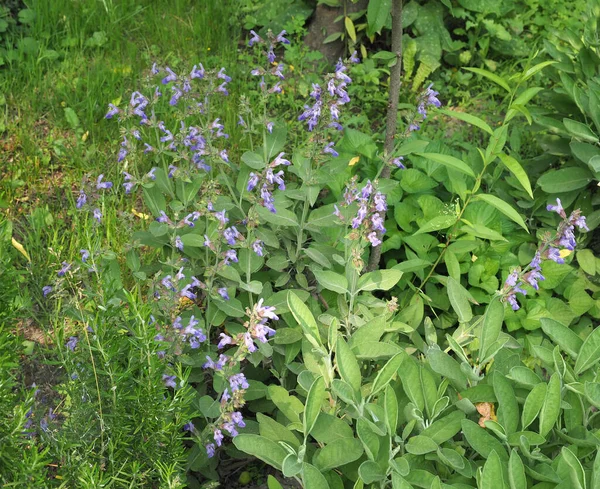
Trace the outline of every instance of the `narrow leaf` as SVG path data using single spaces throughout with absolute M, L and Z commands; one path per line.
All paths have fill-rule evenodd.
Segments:
M 521 185 L 527 192 L 533 200 L 533 195 L 531 186 L 528 175 L 517 160 L 511 156 L 507 155 L 503 153 L 499 153 L 498 156 L 504 165 L 517 179 Z
M 544 400 L 539 416 L 539 434 L 545 437 L 550 432 L 558 418 L 560 412 L 561 396 L 561 380 L 559 374 L 555 372 L 550 379 Z
M 507 82 L 502 78 L 495 74 L 483 69 L 470 67 L 463 68 L 487 78 L 503 88 L 510 93 L 511 89 Z
M 600 359 L 600 327 L 596 327 L 583 343 L 579 351 L 575 365 L 575 374 L 578 375 L 595 365 Z
M 447 167 L 461 172 L 474 178 L 476 177 L 472 169 L 465 163 L 461 160 L 455 157 L 449 155 L 438 153 L 416 153 L 417 155 L 422 157 L 427 158 L 433 161 L 441 164 Z
M 510 489 L 527 489 L 527 483 L 525 473 L 524 465 L 520 457 L 514 448 L 511 452 L 509 460 L 508 476 Z
M 469 303 L 468 298 L 463 288 L 460 283 L 451 277 L 449 277 L 447 283 L 447 291 L 452 307 L 457 314 L 458 318 L 461 323 L 467 322 L 471 320 L 473 316 L 470 304 Z
M 439 109 L 439 112 L 454 118 L 461 120 L 479 128 L 491 135 L 493 134 L 493 130 L 491 128 L 486 122 L 479 118 L 475 116 L 465 113 L 452 110 L 443 109 Z
M 494 298 L 487 307 L 484 317 L 479 339 L 480 340 L 479 357 L 480 361 L 488 356 L 488 351 L 491 346 L 498 338 L 501 331 L 504 318 L 504 306 L 498 298 Z
M 320 375 L 313 383 L 308 393 L 305 408 L 303 415 L 304 434 L 306 438 L 313 429 L 321 410 L 321 403 L 322 403 L 326 393 L 325 388 L 325 381 Z
M 288 453 L 282 446 L 275 442 L 259 435 L 249 434 L 240 434 L 232 440 L 237 449 L 261 460 L 281 471 L 283 462 Z
M 301 299 L 295 293 L 290 291 L 287 297 L 288 308 L 296 320 L 301 326 L 305 334 L 306 335 L 311 337 L 320 345 L 322 344 L 316 322 L 311 312 Z
M 524 221 L 517 211 L 504 201 L 498 197 L 488 194 L 477 194 L 475 199 L 482 200 L 490 205 L 494 207 L 512 220 L 519 225 L 528 232 L 529 231 Z
M 373 383 L 371 391 L 371 395 L 374 395 L 387 386 L 387 385 L 392 379 L 400 367 L 405 358 L 406 354 L 404 353 L 399 353 L 392 357 L 381 369 L 377 375 Z
M 336 360 L 339 373 L 343 380 L 349 384 L 353 388 L 356 393 L 360 392 L 361 378 L 360 368 L 357 360 L 354 354 L 345 341 L 339 336 L 336 345 Z

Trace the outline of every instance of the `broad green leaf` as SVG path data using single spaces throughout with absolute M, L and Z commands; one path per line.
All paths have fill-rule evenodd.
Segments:
M 248 166 L 253 169 L 257 170 L 261 170 L 266 167 L 266 164 L 263 157 L 259 154 L 251 151 L 247 151 L 242 155 L 241 160 Z
M 426 353 L 430 366 L 434 371 L 450 380 L 458 389 L 463 390 L 467 388 L 467 378 L 456 360 L 445 352 L 435 347 L 433 347 L 428 349 Z
M 403 363 L 402 374 L 400 377 L 402 382 L 402 386 L 406 394 L 414 405 L 420 410 L 423 411 L 425 407 L 425 403 L 421 386 L 421 380 L 419 371 L 420 367 L 411 357 Z
M 260 220 L 278 226 L 282 226 L 286 227 L 291 226 L 297 227 L 299 224 L 296 215 L 292 212 L 286 209 L 278 208 L 276 213 L 273 213 L 264 207 L 256 204 L 255 208 L 260 218 Z
M 275 125 L 272 131 L 266 135 L 265 148 L 265 153 L 267 162 L 270 162 L 276 155 L 282 151 L 285 145 L 287 134 L 287 127 L 284 125 Z
M 596 265 L 596 258 L 593 252 L 589 249 L 577 250 L 576 254 L 577 260 L 579 264 L 583 271 L 592 276 L 596 274 L 597 268 L 599 272 L 600 270 Z
M 387 386 L 394 376 L 400 367 L 404 360 L 407 354 L 403 353 L 399 353 L 392 357 L 381 369 L 378 373 L 373 383 L 371 390 L 371 395 L 374 395 Z
M 302 473 L 303 489 L 330 489 L 326 479 L 321 472 L 317 468 L 310 464 L 304 462 Z
M 547 61 L 541 62 L 531 67 L 526 71 L 523 74 L 521 78 L 521 83 L 528 80 L 529 79 L 537 73 L 546 67 L 553 64 L 557 63 L 557 61 L 556 61 L 550 60 L 552 61 Z
M 321 405 L 325 397 L 326 392 L 325 389 L 325 382 L 323 377 L 318 377 L 313 383 L 308 393 L 305 406 L 303 420 L 305 438 L 309 435 L 315 424 L 321 410 Z
M 322 345 L 317 325 L 313 315 L 308 308 L 295 292 L 290 291 L 287 297 L 288 308 L 296 320 L 301 326 L 305 334 L 313 339 L 317 344 Z
M 363 342 L 358 344 L 354 344 L 352 350 L 359 359 L 375 360 L 383 358 L 389 358 L 402 351 L 403 351 L 401 347 L 394 343 L 371 341 Z
M 332 392 L 338 397 L 348 404 L 355 404 L 355 394 L 351 386 L 346 382 L 342 380 L 338 379 L 333 379 L 332 384 Z
M 368 2 L 367 11 L 367 16 L 368 30 L 369 34 L 380 33 L 390 15 L 392 0 L 372 0 Z
M 465 69 L 487 78 L 503 88 L 510 93 L 511 89 L 507 82 L 502 78 L 495 74 L 480 68 L 467 67 L 463 69 Z
M 600 383 L 596 382 L 592 382 L 586 381 L 584 387 L 584 392 L 587 399 L 594 407 L 600 408 Z
M 527 489 L 527 482 L 525 472 L 524 465 L 520 457 L 515 449 L 513 449 L 510 454 L 508 470 L 508 477 L 510 489 Z
M 351 40 L 355 43 L 356 41 L 356 30 L 353 21 L 347 15 L 344 19 L 344 20 L 346 31 Z
M 438 444 L 432 439 L 426 436 L 420 435 L 415 436 L 411 437 L 405 447 L 407 452 L 416 455 L 422 455 L 438 450 Z
M 599 361 L 600 361 L 600 327 L 596 327 L 583 343 L 579 351 L 575 365 L 575 374 L 578 375 L 589 369 Z
M 283 489 L 283 488 L 277 479 L 271 475 L 268 475 L 267 484 L 268 489 Z
M 594 459 L 593 468 L 591 479 L 590 487 L 593 489 L 600 487 L 600 450 L 599 450 L 596 455 Z
M 456 223 L 457 219 L 457 216 L 452 214 L 447 215 L 443 215 L 437 216 L 428 221 L 415 232 L 414 235 L 418 235 L 424 233 L 428 233 L 434 231 L 438 231 L 444 229 L 446 229 Z
M 352 428 L 344 421 L 336 417 L 324 412 L 321 412 L 317 419 L 314 427 L 310 435 L 320 443 L 328 444 L 338 439 L 347 438 L 353 438 L 354 434 Z
M 565 463 L 566 463 L 569 468 L 570 484 L 571 482 L 570 489 L 585 489 L 586 485 L 585 476 L 584 470 L 577 456 L 567 447 L 563 446 L 561 450 L 561 454 Z
M 545 437 L 550 432 L 557 420 L 560 413 L 561 395 L 561 380 L 559 374 L 555 372 L 551 377 L 549 382 L 543 404 L 539 414 L 539 434 Z
M 532 388 L 541 382 L 541 378 L 531 369 L 523 366 L 514 366 L 510 371 L 508 377 L 518 383 L 526 386 Z
M 504 201 L 496 196 L 489 194 L 477 194 L 474 200 L 481 200 L 496 208 L 498 210 L 504 214 L 528 232 L 529 231 L 524 221 L 517 211 Z
M 537 184 L 541 187 L 544 192 L 552 194 L 562 193 L 580 189 L 587 186 L 593 179 L 591 173 L 586 169 L 579 167 L 568 167 L 550 171 L 545 173 L 537 180 Z
M 447 283 L 447 291 L 449 299 L 453 309 L 457 313 L 459 321 L 462 323 L 469 322 L 473 316 L 467 293 L 466 292 L 459 282 L 450 277 L 449 276 Z
M 388 290 L 395 286 L 404 273 L 399 270 L 393 269 L 388 270 L 379 270 L 367 273 L 360 278 L 357 285 L 357 291 Z
M 463 419 L 461 423 L 463 433 L 470 446 L 482 456 L 487 459 L 494 450 L 496 452 L 504 463 L 508 461 L 508 455 L 500 441 L 481 427 L 476 423 L 467 419 Z
M 499 298 L 493 298 L 487 308 L 484 316 L 479 338 L 480 343 L 479 352 L 479 361 L 481 361 L 489 356 L 488 349 L 495 343 L 499 336 L 502 328 L 504 317 L 504 305 L 500 302 Z
M 452 110 L 443 109 L 439 109 L 439 112 L 451 117 L 461 120 L 479 128 L 491 135 L 493 134 L 493 130 L 491 128 L 486 122 L 479 118 L 470 114 L 465 113 Z
M 300 448 L 300 443 L 292 431 L 291 431 L 283 425 L 261 413 L 257 413 L 256 417 L 259 424 L 259 434 L 264 437 L 276 442 L 284 442 L 296 449 Z
M 422 432 L 421 435 L 426 436 L 434 440 L 437 444 L 441 444 L 453 438 L 461 429 L 461 423 L 465 416 L 464 412 L 456 410 L 446 416 L 435 421 Z
M 447 167 L 461 172 L 474 178 L 476 177 L 472 169 L 465 163 L 459 159 L 452 156 L 439 153 L 416 153 L 417 155 L 431 160 L 437 163 L 439 163 Z
M 326 271 L 314 270 L 313 273 L 318 282 L 323 288 L 342 294 L 348 293 L 348 282 L 345 276 L 332 271 Z
M 511 156 L 507 155 L 503 153 L 499 153 L 498 156 L 504 165 L 517 179 L 521 185 L 527 192 L 533 200 L 533 194 L 531 186 L 528 175 L 517 160 Z
M 341 438 L 326 445 L 315 454 L 313 461 L 316 467 L 323 471 L 333 469 L 352 462 L 360 458 L 364 452 L 362 444 L 357 438 Z
M 334 207 L 332 203 L 318 208 L 312 211 L 309 216 L 306 226 L 306 229 L 312 231 L 322 232 L 322 228 L 331 228 L 341 221 L 334 214 Z
M 503 464 L 505 461 L 501 460 L 499 454 L 494 450 L 491 451 L 484 465 L 479 486 L 480 489 L 497 488 L 504 488 L 503 471 Z
M 240 318 L 245 316 L 245 311 L 243 307 L 241 302 L 237 299 L 233 298 L 227 301 L 215 298 L 213 298 L 212 301 L 216 305 L 218 309 L 222 311 L 231 317 Z
M 369 460 L 361 464 L 358 471 L 360 479 L 366 484 L 371 484 L 378 481 L 382 481 L 386 476 L 385 472 L 381 468 L 376 462 Z
M 599 140 L 597 136 L 587 125 L 577 121 L 568 118 L 564 118 L 563 123 L 568 132 L 575 137 L 582 140 L 593 143 L 598 143 Z
M 369 423 L 365 417 L 360 417 L 356 423 L 356 432 L 362 444 L 369 459 L 373 460 L 376 459 L 379 453 L 380 445 L 379 436 L 375 433 L 371 427 L 371 423 Z
M 457 258 L 455 253 L 446 248 L 446 252 L 444 255 L 444 260 L 448 271 L 448 275 L 457 281 L 460 281 L 461 270 L 460 269 L 460 264 Z
M 259 435 L 249 434 L 240 434 L 233 439 L 234 446 L 239 450 L 255 457 L 281 471 L 283 462 L 288 453 L 282 446 L 275 442 Z
M 342 379 L 346 382 L 353 388 L 356 393 L 360 392 L 361 382 L 361 374 L 359 365 L 354 354 L 345 341 L 339 336 L 336 345 L 336 361 L 338 370 Z
M 304 410 L 304 406 L 300 400 L 294 396 L 291 396 L 285 388 L 277 385 L 270 385 L 268 388 L 268 393 L 270 398 L 277 407 L 288 419 L 291 423 L 300 423 L 300 415 Z
M 557 345 L 564 351 L 572 357 L 576 358 L 582 346 L 583 342 L 578 335 L 568 328 L 554 319 L 546 318 L 542 318 L 540 321 L 542 329 L 550 338 Z
M 504 429 L 507 435 L 511 434 L 517 430 L 519 418 L 519 408 L 513 387 L 508 379 L 498 372 L 495 372 L 492 381 L 494 392 L 499 404 L 497 412 L 498 422 Z
M 526 429 L 535 419 L 538 415 L 543 405 L 546 394 L 547 387 L 546 383 L 539 383 L 530 392 L 527 397 L 524 404 L 521 417 L 522 430 Z
M 531 87 L 526 89 L 515 99 L 511 105 L 525 106 L 534 96 L 544 89 L 541 87 Z
M 289 453 L 284 460 L 282 466 L 282 472 L 285 478 L 289 478 L 294 477 L 302 471 L 302 462 L 298 460 L 298 455 L 295 453 Z

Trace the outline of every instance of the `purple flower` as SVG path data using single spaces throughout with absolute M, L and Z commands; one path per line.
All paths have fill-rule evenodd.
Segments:
M 169 219 L 165 212 L 161 210 L 158 218 L 155 220 L 161 223 L 165 223 L 169 222 Z
M 191 300 L 195 300 L 197 297 L 197 295 L 193 293 L 190 289 L 192 288 L 192 284 L 188 284 L 181 289 L 180 294 L 182 297 L 186 297 Z
M 562 217 L 566 217 L 565 211 L 564 210 L 562 206 L 561 200 L 558 198 L 556 199 L 557 205 L 553 206 L 554 205 L 547 205 L 547 211 L 553 211 L 557 213 Z
M 515 287 L 519 278 L 519 274 L 517 270 L 514 270 L 507 278 L 505 282 L 505 285 L 509 287 Z
M 173 92 L 173 94 L 170 100 L 169 104 L 172 106 L 176 105 L 181 97 L 182 97 L 183 93 L 177 86 L 172 86 L 171 88 Z
M 244 333 L 243 337 L 244 343 L 248 351 L 248 352 L 252 353 L 256 351 L 257 347 L 255 346 L 251 335 L 247 332 L 248 333 Z
M 210 458 L 214 457 L 216 448 L 215 449 L 215 445 L 212 443 L 205 445 L 205 447 L 207 454 L 208 458 Z
M 193 432 L 195 431 L 195 427 L 194 425 L 191 421 L 187 423 L 183 426 L 183 429 L 184 431 Z
M 381 217 L 379 213 L 376 213 L 371 216 L 372 228 L 372 230 L 376 231 L 380 231 L 384 234 L 386 230 L 384 226 L 383 227 L 384 222 L 382 217 Z
M 564 247 L 569 250 L 573 251 L 576 246 L 576 242 L 574 234 L 574 226 L 570 225 L 564 228 L 561 236 L 560 236 L 558 244 Z
M 223 429 L 225 429 L 229 433 L 231 437 L 234 437 L 238 435 L 235 424 L 232 422 L 225 422 L 223 425 Z
M 166 387 L 176 388 L 176 377 L 165 374 L 163 374 L 162 377 L 163 382 Z
M 181 236 L 176 236 L 175 241 L 175 247 L 181 251 L 183 251 L 184 247 L 183 243 L 180 237 Z
M 530 267 L 535 270 L 540 270 L 541 264 L 541 256 L 539 251 L 536 253 L 529 266 Z
M 215 217 L 223 224 L 225 224 L 230 221 L 229 220 L 225 215 L 226 210 L 223 210 L 219 212 L 215 212 Z
M 174 165 L 169 165 L 168 168 L 169 172 L 168 173 L 168 178 L 173 178 L 173 177 L 175 173 L 178 169 L 179 168 Z
M 229 266 L 229 262 L 232 261 L 235 263 L 238 263 L 238 259 L 236 251 L 234 249 L 230 249 L 225 252 L 224 264 Z
M 162 84 L 168 84 L 169 82 L 176 81 L 177 79 L 177 75 L 168 67 L 166 67 L 165 70 L 168 74 L 165 78 L 162 79 Z
M 512 310 L 515 311 L 519 310 L 521 308 L 520 307 L 515 295 L 513 294 L 511 294 L 507 296 L 507 300 L 511 306 Z
M 408 129 L 410 132 L 417 131 L 420 129 L 420 125 L 414 122 L 410 124 Z
M 154 148 L 147 143 L 144 143 L 145 148 L 144 150 L 144 154 L 148 154 L 146 153 L 153 151 Z M 152 171 L 156 170 L 154 169 L 150 170 Z M 154 180 L 155 178 L 156 177 L 152 178 Z
M 249 175 L 249 179 L 247 185 L 247 191 L 249 192 L 253 190 L 257 185 L 259 182 L 259 176 L 257 175 L 253 172 L 252 171 Z
M 85 249 L 81 249 L 80 251 L 81 255 L 81 260 L 85 263 L 90 256 L 90 252 L 89 251 Z
M 227 151 L 225 148 L 224 150 L 220 151 L 219 155 L 223 161 L 229 163 L 229 161 Z
M 261 198 L 263 199 L 263 203 L 264 207 L 268 209 L 271 213 L 276 213 L 276 210 L 273 204 L 274 204 L 274 199 L 267 186 L 267 184 L 263 184 L 263 186 L 261 189 Z
M 260 43 L 262 40 L 255 31 L 251 30 L 250 29 L 250 33 L 252 36 L 249 41 L 248 44 L 249 47 L 251 47 L 256 43 Z
M 205 245 L 203 246 L 209 247 L 211 246 L 211 242 L 207 235 L 205 234 L 204 236 L 205 240 L 203 244 Z
M 235 374 L 229 378 L 229 383 L 233 393 L 242 389 L 248 389 L 249 385 L 243 373 Z
M 386 197 L 385 195 L 380 193 L 381 192 L 377 192 L 374 197 L 374 201 L 376 208 L 377 212 L 385 212 L 387 209 Z
M 81 189 L 76 204 L 76 208 L 80 209 L 87 201 L 87 197 L 84 191 L 82 190 Z
M 220 429 L 215 429 L 213 434 L 216 445 L 219 447 L 223 444 L 222 443 L 224 437 Z
M 278 173 L 274 174 L 272 169 L 268 168 L 265 176 L 268 182 L 272 184 L 277 184 L 280 191 L 281 190 L 285 190 L 285 183 L 282 177 L 284 173 L 283 171 L 279 171 Z
M 427 99 L 427 103 L 434 106 L 439 108 L 441 106 L 441 102 L 437 99 L 437 95 L 440 93 L 432 89 L 433 84 L 430 84 L 427 88 L 425 92 L 425 95 Z
M 102 182 L 104 175 L 100 174 L 97 180 L 96 188 L 99 190 L 102 189 L 108 189 L 112 188 L 113 184 L 112 182 Z
M 78 338 L 74 336 L 71 336 L 68 341 L 67 340 L 66 346 L 69 350 L 73 352 L 75 349 L 78 343 Z
M 47 297 L 52 291 L 52 287 L 48 285 L 42 288 L 43 297 Z
M 276 58 L 273 45 L 270 45 L 267 54 L 267 59 L 268 59 L 270 63 L 274 63 Z
M 352 54 L 350 58 L 348 59 L 353 63 L 360 63 L 360 60 L 357 55 L 357 51 L 355 50 Z
M 199 63 L 200 68 L 198 70 L 197 65 L 194 65 L 194 66 L 190 74 L 191 79 L 196 79 L 196 78 L 200 79 L 204 78 L 205 72 L 204 68 L 202 64 L 203 63 Z
M 231 419 L 238 427 L 242 428 L 246 426 L 243 420 L 243 415 L 239 412 L 233 412 L 231 415 Z
M 291 164 L 290 161 L 282 157 L 286 154 L 284 152 L 280 152 L 270 165 L 272 169 L 273 168 L 278 167 L 276 166 L 283 165 L 288 166 Z
M 284 74 L 283 76 L 284 65 L 283 63 L 279 63 L 273 73 L 273 75 L 277 77 L 281 80 L 284 80 L 285 78 Z
M 162 285 L 169 290 L 174 291 L 176 291 L 176 289 L 173 284 L 171 280 L 171 275 L 168 275 L 162 279 L 161 282 Z
M 217 89 L 217 91 L 222 93 L 227 96 L 229 93 L 227 89 L 226 88 L 226 82 L 223 82 Z
M 401 169 L 406 169 L 405 165 L 402 162 L 404 159 L 403 155 L 398 157 L 393 159 L 392 162 L 393 165 Z
M 372 246 L 379 246 L 382 242 L 378 237 L 376 232 L 372 232 L 368 234 L 367 238 L 370 242 Z
M 557 248 L 550 247 L 547 253 L 548 253 L 548 258 L 552 260 L 559 264 L 564 264 L 565 262 L 563 258 L 561 257 L 560 252 Z
M 227 83 L 231 82 L 232 78 L 225 74 L 225 69 L 223 66 L 219 71 L 217 75 L 218 78 L 222 79 Z
M 365 186 L 361 191 L 361 198 L 364 199 L 368 199 L 368 197 L 372 194 L 373 190 L 373 186 L 370 180 L 368 180 L 366 185 Z
M 263 256 L 264 254 L 263 246 L 263 242 L 259 239 L 257 239 L 252 245 L 253 251 L 259 256 Z
M 230 300 L 230 298 L 228 294 L 227 288 L 223 287 L 217 290 L 218 294 L 225 300 Z
M 63 261 L 62 264 L 62 268 L 57 272 L 58 277 L 61 277 L 65 275 L 70 269 L 72 265 L 65 261 Z
M 271 122 L 267 122 L 266 127 L 269 133 L 273 133 L 272 132 L 274 125 L 274 123 L 270 121 Z
M 224 333 L 221 333 L 220 336 L 221 340 L 219 342 L 217 346 L 218 349 L 221 349 L 228 345 L 232 344 L 232 338 Z
M 356 229 L 361 225 L 367 214 L 367 208 L 365 204 L 364 203 L 360 205 L 357 215 L 352 221 L 352 228 Z
M 228 402 L 231 398 L 231 397 L 229 393 L 227 388 L 225 388 L 224 392 L 223 392 L 221 400 L 224 402 Z
M 540 280 L 542 281 L 546 279 L 545 278 L 538 270 L 531 270 L 531 271 L 526 274 L 525 273 L 524 279 L 527 283 L 531 285 L 535 290 L 539 290 L 539 287 L 537 281 Z
M 99 208 L 95 208 L 93 211 L 93 216 L 99 224 L 100 223 L 103 216 Z
M 333 214 L 341 220 L 344 220 L 344 218 L 340 210 L 336 204 L 334 204 L 334 212 Z
M 333 157 L 337 157 L 340 155 L 339 154 L 333 147 L 335 143 L 333 142 L 331 142 L 327 144 L 323 150 L 323 153 L 327 154 L 331 154 Z
M 114 104 L 110 103 L 109 104 L 109 109 L 106 115 L 105 116 L 106 119 L 110 119 L 120 112 L 120 111 Z
M 118 156 L 118 162 L 122 162 L 126 157 L 128 153 L 127 149 L 124 145 L 119 151 Z
M 247 128 L 247 124 L 241 115 L 239 115 L 238 118 L 238 125 L 243 126 L 241 127 Z
M 262 319 L 266 318 L 273 320 L 279 320 L 279 318 L 274 312 L 276 308 L 273 306 L 263 306 L 264 299 L 262 297 L 258 302 L 255 307 L 255 311 L 258 317 Z
M 231 226 L 233 227 L 228 228 L 223 231 L 223 235 L 229 245 L 233 246 L 236 242 L 236 238 L 240 240 L 240 234 L 237 230 L 235 226 Z
M 194 222 L 198 220 L 201 214 L 197 211 L 194 212 L 189 214 L 184 218 L 183 222 L 189 226 L 191 227 L 195 227 L 195 226 Z
M 572 220 L 573 224 L 574 224 L 581 230 L 590 231 L 586 223 L 586 217 L 584 216 L 580 216 Z
M 159 72 L 160 71 L 156 63 L 153 63 L 151 70 L 151 72 L 153 75 L 157 75 Z
M 286 30 L 282 30 L 277 36 L 275 40 L 277 42 L 279 42 L 285 44 L 290 44 L 290 41 L 284 37 L 286 34 Z

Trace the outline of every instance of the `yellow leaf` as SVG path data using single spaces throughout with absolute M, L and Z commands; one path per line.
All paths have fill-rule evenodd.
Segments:
M 352 21 L 349 17 L 345 16 L 345 26 L 349 36 L 353 42 L 356 42 L 356 34 L 355 27 Z
M 141 219 L 148 220 L 152 219 L 151 218 L 151 216 L 139 212 L 132 208 L 131 212 L 137 217 Z
M 27 252 L 23 246 L 17 241 L 13 238 L 11 238 L 13 247 L 19 251 L 27 260 L 31 262 L 31 260 Z
M 565 249 L 561 249 L 559 253 L 560 253 L 561 258 L 565 258 L 569 256 L 572 252 L 572 250 Z
M 361 156 L 355 156 L 357 157 L 353 157 L 349 162 L 348 166 L 353 166 L 359 161 L 360 157 Z

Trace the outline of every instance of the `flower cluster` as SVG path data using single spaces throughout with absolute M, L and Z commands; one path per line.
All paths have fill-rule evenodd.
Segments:
M 113 187 L 113 183 L 108 181 L 103 181 L 105 175 L 100 174 L 97 179 L 95 186 L 90 190 L 86 191 L 84 188 L 80 189 L 76 204 L 76 209 L 92 208 L 91 202 L 96 200 L 100 197 L 98 191 L 111 189 Z M 97 223 L 101 223 L 103 215 L 99 207 L 94 207 L 92 211 L 93 216 Z
M 420 121 L 426 119 L 429 107 L 433 106 L 438 108 L 441 107 L 441 103 L 437 97 L 440 93 L 432 89 L 433 84 L 430 84 L 419 96 L 417 102 L 417 110 L 408 128 L 408 132 L 416 131 L 420 129 Z
M 509 303 L 514 311 L 521 309 L 515 294 L 520 293 L 526 296 L 527 292 L 523 287 L 526 283 L 536 290 L 539 289 L 538 281 L 546 280 L 541 271 L 541 264 L 543 260 L 551 260 L 560 264 L 565 264 L 561 248 L 567 251 L 565 255 L 574 250 L 576 246 L 574 232 L 575 226 L 582 230 L 589 231 L 584 217 L 579 209 L 574 210 L 568 218 L 559 198 L 557 204 L 547 206 L 547 210 L 555 212 L 562 218 L 555 236 L 546 236 L 542 241 L 532 260 L 524 270 L 516 269 L 511 272 L 505 282 L 502 292 L 503 300 Z
M 358 202 L 358 210 L 356 216 L 352 219 L 351 224 L 352 229 L 357 230 L 351 234 L 351 239 L 365 238 L 373 246 L 378 246 L 382 242 L 380 238 L 386 231 L 384 224 L 385 213 L 387 210 L 386 196 L 377 190 L 369 179 L 363 188 L 359 191 L 356 185 L 356 178 L 354 178 L 346 189 L 344 195 L 344 202 L 340 205 L 349 206 L 354 202 Z M 335 205 L 335 214 L 340 220 L 344 221 L 345 219 L 337 205 Z
M 281 152 L 277 156 L 267 167 L 262 174 L 250 173 L 246 189 L 248 192 L 252 192 L 255 188 L 260 187 L 260 197 L 262 205 L 272 213 L 276 213 L 276 209 L 274 205 L 274 198 L 272 192 L 275 186 L 280 190 L 285 190 L 285 182 L 283 178 L 284 174 L 283 169 L 276 172 L 273 169 L 282 165 L 287 166 L 291 165 L 290 161 L 284 158 L 285 153 Z
M 334 73 L 327 76 L 326 90 L 324 92 L 319 84 L 313 83 L 310 96 L 313 100 L 312 105 L 305 105 L 304 111 L 298 118 L 299 121 L 306 121 L 308 131 L 312 131 L 318 126 L 323 110 L 328 110 L 330 117 L 328 128 L 339 130 L 343 128 L 339 122 L 340 112 L 340 107 L 351 101 L 345 88 L 353 81 L 345 72 L 349 69 L 344 62 L 340 59 L 336 65 Z M 356 63 L 359 62 L 355 52 L 348 61 Z M 331 152 L 331 145 L 327 145 L 324 151 Z

